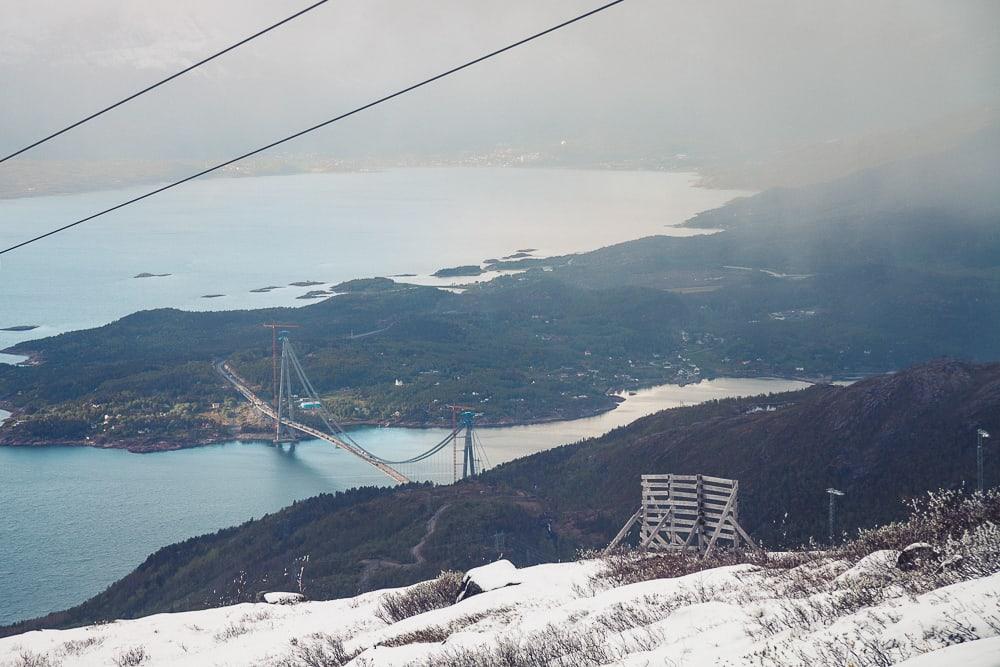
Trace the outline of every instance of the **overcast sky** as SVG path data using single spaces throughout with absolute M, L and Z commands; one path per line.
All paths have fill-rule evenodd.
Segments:
M 295 143 L 288 150 L 357 156 L 477 150 L 499 144 L 546 146 L 561 141 L 631 150 L 751 150 L 780 144 L 817 141 L 916 124 L 978 105 L 996 105 L 1000 90 L 1000 2 L 902 0 L 749 2 L 628 0 L 621 5 L 510 54 Z M 242 49 L 56 141 L 32 157 L 220 158 L 309 125 L 600 4 L 600 0 L 335 0 Z M 13 149 L 310 4 L 303 0 L 0 0 L 0 152 Z

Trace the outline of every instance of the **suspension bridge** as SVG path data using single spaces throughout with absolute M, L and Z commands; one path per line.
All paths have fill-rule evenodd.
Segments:
M 462 406 L 450 406 L 453 410 L 452 429 L 443 439 L 419 454 L 401 459 L 388 459 L 374 453 L 357 442 L 346 429 L 342 427 L 327 408 L 307 375 L 291 342 L 287 331 L 277 329 L 284 325 L 266 324 L 273 332 L 272 350 L 274 377 L 273 403 L 263 399 L 247 381 L 227 362 L 216 363 L 216 369 L 254 408 L 274 422 L 274 443 L 296 441 L 294 431 L 325 441 L 360 459 L 383 473 L 398 483 L 407 483 L 413 480 L 398 468 L 442 459 L 451 453 L 452 479 L 471 477 L 480 472 L 485 453 L 475 431 L 475 412 Z M 296 417 L 300 414 L 304 416 L 316 425 L 307 424 Z M 461 470 L 458 451 L 461 446 Z

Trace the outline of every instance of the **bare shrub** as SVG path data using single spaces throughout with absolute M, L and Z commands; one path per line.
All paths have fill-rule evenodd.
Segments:
M 238 623 L 231 623 L 214 635 L 215 640 L 219 642 L 229 641 L 230 640 L 249 633 L 252 630 L 242 621 Z
M 14 667 L 59 667 L 61 662 L 44 653 L 36 653 L 29 651 L 23 651 L 10 664 Z
M 499 607 L 486 612 L 480 612 L 461 617 L 454 620 L 445 626 L 434 625 L 394 636 L 381 642 L 382 646 L 395 647 L 418 643 L 440 643 L 446 641 L 448 637 L 488 617 L 498 618 L 514 610 L 509 607 Z
M 270 608 L 262 607 L 243 615 L 240 620 L 242 623 L 256 623 L 270 619 L 273 617 L 273 613 Z
M 105 641 L 105 637 L 96 637 L 92 636 L 85 639 L 71 640 L 64 642 L 62 646 L 63 651 L 67 654 L 76 656 L 92 646 L 99 645 Z
M 429 611 L 450 606 L 455 602 L 462 583 L 463 573 L 447 571 L 441 573 L 436 579 L 416 585 L 396 594 L 391 593 L 384 596 L 376 613 L 379 618 L 387 623 L 393 623 Z
M 765 553 L 730 550 L 717 552 L 709 557 L 703 557 L 696 553 L 683 551 L 649 552 L 634 550 L 619 550 L 602 556 L 603 568 L 591 578 L 591 585 L 616 587 L 650 580 L 679 577 L 714 568 L 747 563 L 762 566 L 769 561 Z
M 631 652 L 649 650 L 658 644 L 660 636 L 648 631 L 634 634 L 628 641 L 613 641 L 610 633 L 598 626 L 575 632 L 559 626 L 550 625 L 541 631 L 527 636 L 513 636 L 501 638 L 494 643 L 468 648 L 448 649 L 431 657 L 424 663 L 430 667 L 581 667 L 603 665 L 619 662 Z
M 316 633 L 301 639 L 292 639 L 291 643 L 293 647 L 292 656 L 283 660 L 281 664 L 288 667 L 341 667 L 355 658 L 362 651 L 358 650 L 351 652 L 345 649 L 342 638 L 323 633 Z
M 950 564 L 944 571 L 953 573 L 957 578 L 966 579 L 984 577 L 1000 571 L 1000 525 L 991 521 L 968 530 L 959 537 L 948 539 L 943 546 L 943 551 Z
M 609 610 L 594 618 L 594 622 L 610 632 L 619 633 L 625 632 L 636 628 L 648 626 L 665 618 L 669 611 L 657 614 L 650 611 L 649 607 L 623 603 L 614 604 Z
M 382 642 L 381 645 L 389 647 L 396 647 L 418 643 L 440 643 L 445 641 L 453 633 L 450 629 L 444 626 L 433 625 L 413 631 L 394 636 Z
M 137 667 L 149 659 L 149 655 L 144 647 L 140 645 L 131 648 L 118 654 L 113 660 L 116 667 Z
M 875 551 L 886 549 L 902 550 L 908 545 L 919 542 L 941 545 L 983 525 L 1000 523 L 1000 489 L 992 489 L 982 493 L 967 494 L 953 490 L 939 490 L 909 502 L 910 514 L 906 520 L 888 524 L 876 528 L 859 531 L 858 537 L 839 549 L 840 553 L 855 560 Z

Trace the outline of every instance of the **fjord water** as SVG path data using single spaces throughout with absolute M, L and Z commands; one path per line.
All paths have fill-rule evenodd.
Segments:
M 687 235 L 694 232 L 670 227 L 743 193 L 695 188 L 693 174 L 549 169 L 442 168 L 208 180 L 195 182 L 5 256 L 0 267 L 0 328 L 38 324 L 31 332 L 0 332 L 0 348 L 64 331 L 100 325 L 141 309 L 170 306 L 193 310 L 251 308 L 310 303 L 295 299 L 310 288 L 287 286 L 293 281 L 315 280 L 328 284 L 359 277 L 411 273 L 425 276 L 442 267 L 473 263 L 532 247 L 547 255 L 586 250 L 651 234 Z M 365 484 L 385 484 L 386 479 L 355 459 L 321 442 L 302 442 L 293 449 L 237 443 L 147 455 L 87 448 L 0 448 L 0 624 L 72 606 L 126 574 L 159 546 L 275 511 L 297 499 Z M 732 380 L 643 391 L 612 412 L 589 420 L 480 431 L 492 463 L 599 434 L 657 409 L 728 395 L 778 391 L 797 386 L 778 380 Z M 139 194 L 147 188 L 0 201 L 0 246 L 4 247 Z M 356 437 L 378 454 L 395 456 L 421 451 L 444 436 L 440 430 L 368 429 Z M 407 472 L 417 479 L 450 480 L 451 471 L 426 469 Z M 286 286 L 265 294 L 249 290 L 270 285 Z M 0 363 L 18 363 L 22 358 L 0 354 Z M 170 276 L 135 279 L 143 272 Z
M 82 447 L 0 448 L 0 625 L 71 606 L 95 594 L 136 567 L 148 555 L 161 546 L 246 521 L 311 496 L 362 485 L 386 485 L 390 480 L 360 461 L 320 440 L 279 448 L 263 443 L 232 443 L 144 455 Z M 753 395 L 804 388 L 804 383 L 777 379 L 721 379 L 683 386 L 667 385 L 637 392 L 612 412 L 590 418 L 538 425 L 478 430 L 479 437 L 492 464 L 600 434 L 661 409 L 738 395 Z M 442 429 L 363 428 L 353 432 L 358 441 L 379 455 L 399 458 L 422 451 L 445 437 Z M 449 483 L 452 475 L 447 461 L 404 470 L 413 478 Z
M 555 169 L 427 168 L 365 173 L 338 173 L 215 179 L 193 182 L 9 254 L 0 262 L 0 328 L 37 325 L 31 332 L 0 332 L 0 349 L 25 340 L 100 325 L 139 310 L 168 306 L 192 310 L 252 308 L 309 303 L 295 299 L 310 288 L 288 287 L 291 282 L 313 280 L 327 284 L 355 278 L 409 273 L 426 275 L 444 267 L 476 263 L 534 247 L 544 254 L 581 251 L 653 234 L 687 235 L 696 230 L 670 229 L 698 212 L 718 206 L 743 193 L 694 187 L 693 174 Z M 0 202 L 0 248 L 111 206 L 148 190 L 147 188 L 4 200 Z M 266 293 L 250 293 L 252 289 L 273 285 L 285 287 Z M 140 272 L 168 276 L 134 279 Z

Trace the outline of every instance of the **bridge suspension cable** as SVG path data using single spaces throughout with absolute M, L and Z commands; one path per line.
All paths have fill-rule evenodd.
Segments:
M 386 459 L 375 454 L 356 441 L 347 430 L 343 428 L 326 407 L 312 383 L 306 374 L 290 341 L 285 336 L 282 340 L 282 368 L 280 376 L 283 384 L 289 377 L 288 369 L 293 370 L 305 393 L 315 407 L 316 412 L 327 428 L 380 463 L 394 466 L 421 462 L 440 452 L 453 442 L 460 432 L 464 430 L 472 437 L 471 423 L 464 423 L 455 427 L 445 438 L 427 450 L 415 456 L 399 460 Z M 291 396 L 290 387 L 279 388 L 279 397 Z M 475 465 L 471 471 L 475 475 Z M 289 412 L 293 408 L 289 403 Z
M 220 375 L 251 403 L 254 408 L 276 422 L 275 431 L 275 442 L 288 441 L 281 433 L 284 426 L 328 442 L 352 454 L 381 471 L 401 484 L 412 481 L 393 466 L 418 463 L 429 459 L 453 443 L 457 449 L 457 436 L 464 431 L 463 478 L 476 475 L 482 470 L 481 463 L 486 460 L 485 451 L 473 428 L 475 413 L 468 410 L 462 413 L 462 419 L 445 438 L 428 449 L 412 457 L 396 460 L 380 457 L 358 443 L 337 421 L 326 407 L 304 370 L 287 336 L 287 332 L 282 332 L 282 350 L 278 392 L 274 405 L 258 396 L 247 382 L 226 362 L 217 362 L 215 366 Z M 298 409 L 315 410 L 328 432 L 295 420 L 296 396 L 293 391 L 292 382 L 293 373 L 308 401 L 303 401 Z

